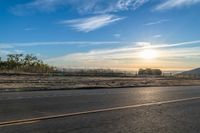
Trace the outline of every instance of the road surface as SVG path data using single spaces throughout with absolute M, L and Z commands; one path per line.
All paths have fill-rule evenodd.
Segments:
M 46 91 L 24 92 L 20 92 L 0 93 L 0 133 L 200 133 L 200 87 L 196 86 L 192 87 L 154 87 L 114 89 L 80 90 L 58 91 Z

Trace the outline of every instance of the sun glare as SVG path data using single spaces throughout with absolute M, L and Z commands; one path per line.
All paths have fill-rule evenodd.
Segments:
M 158 52 L 156 50 L 150 49 L 146 49 L 142 51 L 141 51 L 139 55 L 140 58 L 146 59 L 150 60 L 148 59 L 154 59 L 158 57 Z

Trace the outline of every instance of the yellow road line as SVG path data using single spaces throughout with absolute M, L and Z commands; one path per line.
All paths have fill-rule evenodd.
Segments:
M 45 120 L 59 118 L 65 117 L 76 116 L 80 115 L 96 113 L 112 111 L 125 109 L 132 108 L 136 108 L 140 107 L 149 106 L 165 104 L 180 102 L 188 101 L 191 100 L 195 100 L 200 99 L 200 97 L 191 97 L 193 98 L 189 98 L 181 99 L 171 100 L 159 102 L 149 103 L 133 105 L 126 106 L 122 106 L 110 108 L 99 109 L 95 110 L 84 111 L 80 112 L 70 113 L 55 115 L 49 116 L 39 117 L 28 119 L 16 120 L 12 121 L 0 122 L 0 127 L 12 126 L 16 125 L 20 125 L 33 123 Z
M 29 121 L 25 122 L 13 123 L 2 125 L 0 125 L 0 129 L 2 127 L 15 126 L 19 125 L 30 124 L 39 122 L 39 120 L 37 121 Z

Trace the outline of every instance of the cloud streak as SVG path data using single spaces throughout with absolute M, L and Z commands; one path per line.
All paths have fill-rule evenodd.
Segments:
M 9 44 L 0 43 L 0 49 L 9 49 L 13 48 L 13 46 Z
M 155 7 L 155 10 L 165 10 L 175 8 L 180 8 L 184 6 L 190 6 L 195 4 L 200 3 L 200 0 L 166 0 L 166 1 L 160 4 Z
M 77 45 L 82 46 L 105 45 L 111 44 L 118 45 L 125 45 L 127 46 L 122 49 L 121 47 L 120 50 L 126 50 L 132 48 L 133 45 L 134 47 L 134 49 L 153 48 L 159 48 L 172 47 L 188 45 L 193 44 L 199 44 L 200 42 L 200 40 L 196 40 L 194 41 L 190 41 L 178 43 L 167 44 L 151 45 L 151 43 L 149 42 L 129 42 L 111 41 L 72 41 L 54 42 L 32 42 L 14 43 L 0 43 L 0 48 L 2 49 L 6 49 L 18 47 L 24 47 L 41 46 L 59 45 Z M 118 48 L 117 47 L 114 51 L 118 50 Z
M 61 24 L 69 25 L 70 26 L 74 29 L 78 31 L 84 32 L 88 32 L 93 31 L 100 28 L 108 25 L 117 21 L 123 20 L 124 18 L 125 17 L 120 17 L 113 15 L 99 15 L 101 16 L 96 16 L 92 17 L 79 19 L 69 20 L 62 21 Z
M 143 25 L 147 26 L 150 26 L 164 23 L 170 21 L 169 19 L 161 19 L 161 20 L 150 22 L 147 23 Z
M 30 28 L 28 27 L 23 29 L 26 31 L 34 31 L 38 29 L 34 28 Z
M 115 41 L 65 41 L 61 42 L 31 42 L 15 43 L 0 43 L 0 48 L 6 48 L 21 47 L 26 47 L 39 46 L 43 46 L 58 45 L 74 45 L 85 46 L 96 45 L 100 45 L 117 44 L 115 45 L 121 44 L 121 42 Z
M 152 36 L 155 38 L 161 38 L 163 36 L 161 34 L 157 34 Z

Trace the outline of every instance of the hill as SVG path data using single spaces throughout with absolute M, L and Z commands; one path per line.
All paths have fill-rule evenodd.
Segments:
M 180 75 L 189 75 L 200 76 L 200 68 L 195 68 L 197 69 L 194 69 L 180 73 Z

